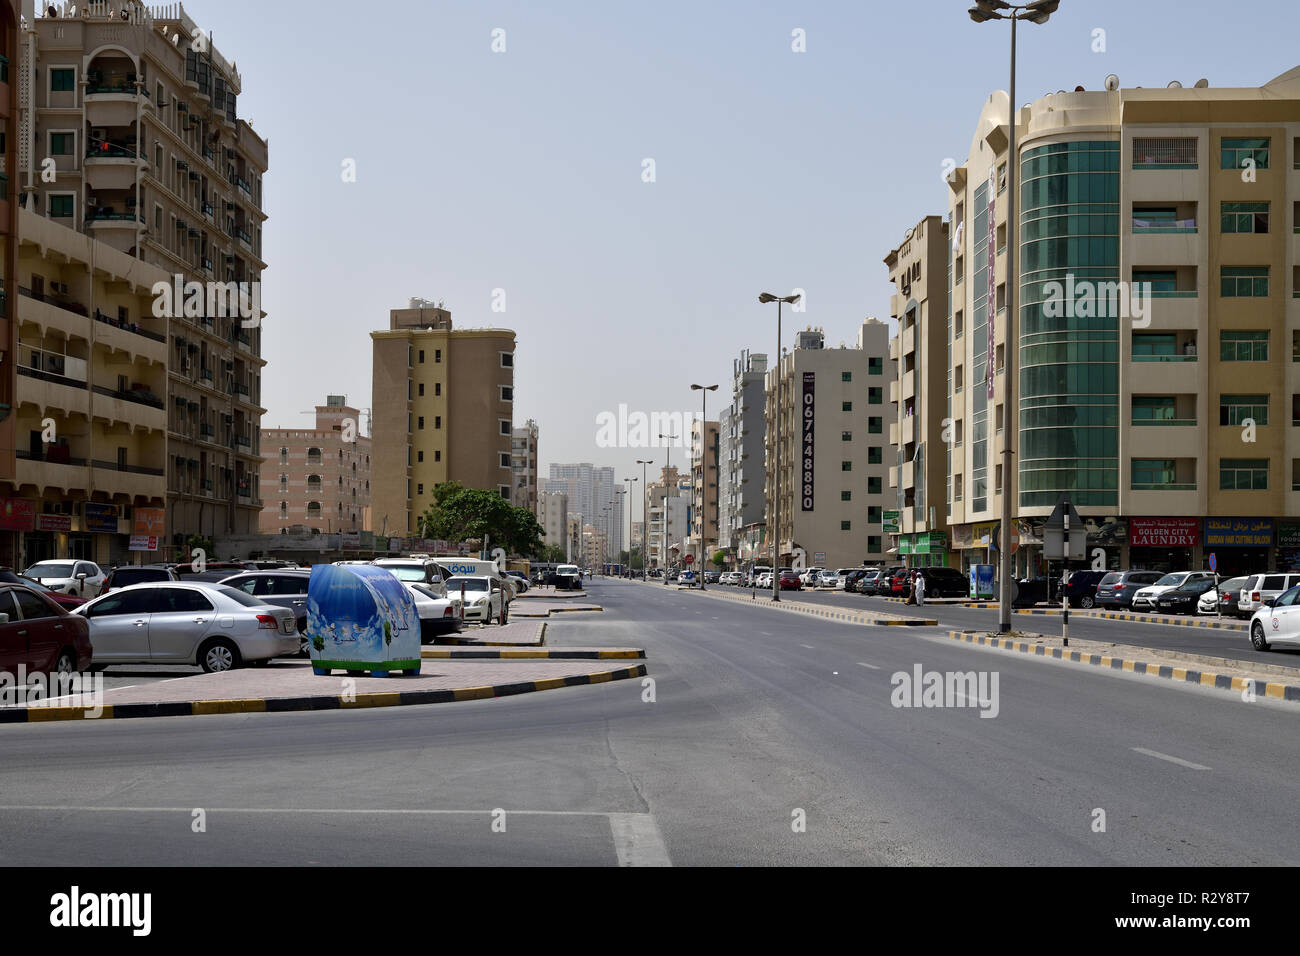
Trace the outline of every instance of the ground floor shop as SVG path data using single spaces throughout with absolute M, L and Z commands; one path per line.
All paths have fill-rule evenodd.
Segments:
M 20 571 L 42 560 L 73 558 L 92 561 L 104 567 L 125 564 L 150 563 L 163 560 L 165 508 L 160 498 L 136 505 L 109 502 L 79 501 L 57 496 L 40 497 L 0 496 L 0 564 Z

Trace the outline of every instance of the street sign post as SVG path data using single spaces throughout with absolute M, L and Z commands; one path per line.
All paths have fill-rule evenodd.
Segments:
M 1217 554 L 1213 552 L 1209 554 L 1208 561 L 1209 568 L 1214 575 L 1214 581 L 1216 597 L 1215 602 L 1216 617 L 1221 617 L 1221 601 L 1219 591 L 1219 579 L 1217 573 Z
M 1044 524 L 1043 540 L 1044 558 L 1049 561 L 1055 559 L 1063 561 L 1061 591 L 1062 597 L 1063 645 L 1068 646 L 1069 599 L 1066 586 L 1071 558 L 1076 555 L 1082 556 L 1086 550 L 1086 528 L 1082 519 L 1068 498 L 1062 497 Z

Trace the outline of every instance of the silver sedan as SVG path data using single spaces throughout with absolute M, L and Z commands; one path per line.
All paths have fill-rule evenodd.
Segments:
M 208 673 L 230 670 L 244 663 L 258 663 L 297 654 L 300 642 L 293 610 L 269 605 L 239 590 L 216 583 L 143 583 L 115 590 L 75 609 L 74 613 L 88 618 L 93 652 L 92 667 L 99 668 L 116 664 L 161 663 L 195 664 Z

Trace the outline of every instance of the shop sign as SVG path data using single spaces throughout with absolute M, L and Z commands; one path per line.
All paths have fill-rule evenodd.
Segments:
M 1135 546 L 1179 548 L 1190 548 L 1197 544 L 1199 533 L 1199 519 L 1183 517 L 1156 517 L 1152 518 L 1129 518 L 1130 545 Z
M 1293 548 L 1300 548 L 1300 523 L 1288 522 L 1279 522 L 1277 532 L 1277 546 L 1280 548 L 1288 547 Z
M 1119 547 L 1126 542 L 1128 534 L 1127 518 L 1099 518 L 1084 516 L 1088 545 Z
M 971 549 L 973 545 L 972 525 L 959 525 L 951 527 L 952 537 L 952 546 L 954 550 L 960 550 Z
M 901 555 L 910 555 L 914 553 L 914 547 L 912 535 L 901 535 L 898 541 L 898 553 Z
M 1271 546 L 1273 523 L 1271 518 L 1234 518 L 1206 517 L 1205 522 L 1205 545 L 1223 547 L 1266 547 Z
M 35 530 L 65 533 L 71 532 L 71 516 L 67 515 L 47 514 L 41 514 L 36 517 L 37 525 Z
M 86 502 L 84 506 L 83 530 L 87 532 L 116 534 L 118 530 L 119 511 L 116 505 Z
M 886 534 L 899 534 L 899 525 L 900 511 L 894 511 L 883 511 L 882 516 L 882 531 Z
M 355 550 L 360 548 L 360 532 L 343 532 L 341 535 L 341 548 Z
M 133 535 L 130 537 L 129 548 L 130 551 L 154 551 L 158 550 L 158 537 L 145 535 Z
M 36 514 L 34 501 L 29 499 L 15 498 L 2 498 L 0 502 L 0 530 L 17 531 L 30 531 L 35 529 Z
M 148 536 L 159 537 L 163 535 L 165 528 L 165 510 L 160 508 L 152 508 L 136 507 L 133 512 L 133 536 Z

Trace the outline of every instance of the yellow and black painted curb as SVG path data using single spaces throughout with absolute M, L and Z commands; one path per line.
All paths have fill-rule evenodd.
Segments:
M 879 619 L 869 622 L 874 625 L 885 626 L 938 626 L 938 620 L 911 618 L 909 619 Z
M 828 605 L 816 605 L 791 601 L 773 602 L 767 599 L 757 600 L 714 590 L 705 591 L 706 596 L 712 596 L 737 603 L 777 610 L 814 615 L 831 620 L 867 625 L 916 626 L 938 626 L 938 620 L 912 618 L 883 618 L 874 612 L 842 609 Z
M 91 707 L 17 707 L 0 709 L 0 723 L 33 723 L 74 720 L 134 719 L 160 717 L 332 710 L 421 705 L 498 698 L 565 687 L 603 683 L 646 676 L 646 664 L 635 665 L 611 671 L 489 686 L 452 689 L 360 693 L 353 695 L 320 695 L 280 698 L 251 698 L 186 702 L 165 702 L 105 705 L 96 717 Z
M 1107 655 L 1093 654 L 994 636 L 978 632 L 948 631 L 947 635 L 950 639 L 1039 656 L 1145 675 L 1239 692 L 1252 686 L 1256 694 L 1275 700 L 1300 701 L 1300 685 L 1259 680 L 1165 664 L 1157 664 Z
M 634 648 L 610 649 L 553 648 L 489 650 L 427 647 L 422 649 L 422 659 L 461 660 L 591 660 L 644 659 L 646 655 L 644 649 Z
M 1071 615 L 1083 619 L 1092 619 L 1097 618 L 1163 625 L 1220 629 L 1243 633 L 1248 631 L 1247 623 L 1222 621 L 1218 619 L 1203 619 L 1195 617 L 1159 617 L 1133 613 L 1088 610 L 1074 611 Z M 1016 614 L 1028 614 L 1061 616 L 1060 608 L 1033 608 L 1031 609 L 1015 609 Z

